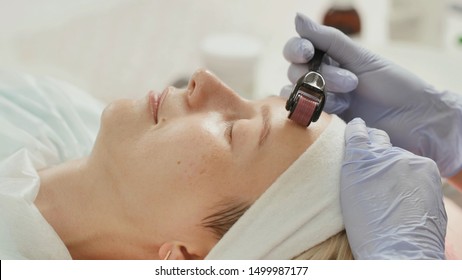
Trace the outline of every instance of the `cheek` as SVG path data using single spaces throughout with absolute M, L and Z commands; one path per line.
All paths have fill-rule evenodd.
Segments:
M 218 149 L 215 149 L 209 145 L 206 150 L 201 146 L 196 146 L 190 149 L 180 149 L 177 153 L 171 154 L 166 158 L 165 163 L 173 168 L 167 168 L 166 172 L 169 173 L 174 174 L 175 182 L 180 182 L 184 187 L 199 188 L 205 189 L 212 188 L 217 185 L 222 184 L 221 179 L 229 182 L 229 169 L 227 168 L 231 163 L 227 159 L 227 155 L 223 153 Z
M 165 181 L 169 180 L 173 182 L 190 185 L 196 185 L 200 182 L 204 182 L 206 178 L 210 179 L 226 168 L 225 167 L 230 164 L 230 157 L 227 151 L 215 138 L 208 134 L 202 132 L 197 128 L 180 125 L 170 125 L 168 129 L 164 129 L 146 134 L 136 146 L 138 157 L 143 157 L 141 161 L 146 165 L 162 170 L 161 178 Z
M 204 187 L 213 186 L 221 183 L 219 179 L 224 179 L 229 180 L 229 169 L 226 167 L 230 165 L 230 163 L 226 162 L 226 156 L 217 151 L 216 152 L 210 151 L 203 152 L 202 154 L 200 150 L 190 158 L 185 158 L 184 163 L 180 168 L 183 172 L 184 177 L 187 182 L 190 182 L 194 185 L 199 185 Z

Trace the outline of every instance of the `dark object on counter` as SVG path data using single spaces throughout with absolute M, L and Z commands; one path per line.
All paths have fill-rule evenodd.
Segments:
M 359 37 L 361 30 L 361 22 L 359 14 L 350 0 L 334 0 L 332 6 L 328 10 L 325 15 L 323 20 L 323 24 L 325 25 L 334 27 L 340 30 L 347 35 L 351 37 Z

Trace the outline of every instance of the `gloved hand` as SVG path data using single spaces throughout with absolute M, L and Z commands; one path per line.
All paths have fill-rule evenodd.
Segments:
M 444 259 L 447 218 L 443 202 L 441 179 L 435 163 L 430 159 L 418 156 L 400 148 L 391 145 L 388 135 L 382 130 L 366 128 L 364 121 L 358 118 L 353 120 L 347 125 L 345 133 L 346 142 L 345 157 L 342 168 L 340 198 L 347 234 L 355 259 Z
M 291 38 L 285 46 L 284 51 L 285 58 L 293 63 L 289 68 L 289 79 L 294 83 L 302 75 L 308 71 L 306 63 L 314 53 L 313 45 L 326 52 L 327 59 L 322 67 L 321 72 L 326 81 L 327 92 L 325 111 L 337 114 L 347 122 L 355 117 L 360 117 L 366 121 L 369 126 L 385 130 L 389 135 L 393 144 L 419 155 L 431 158 L 436 162 L 441 173 L 445 177 L 451 177 L 462 169 L 462 95 L 446 92 L 440 92 L 408 71 L 372 53 L 358 45 L 348 37 L 336 29 L 318 24 L 301 14 L 297 14 L 295 22 L 296 30 L 302 38 Z M 288 91 L 286 87 L 282 90 L 281 95 L 287 95 Z

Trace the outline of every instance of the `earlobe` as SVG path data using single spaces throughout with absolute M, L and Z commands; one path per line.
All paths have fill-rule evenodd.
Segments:
M 202 259 L 206 256 L 200 256 L 192 247 L 187 245 L 180 242 L 170 241 L 172 242 L 166 242 L 162 244 L 159 248 L 158 255 L 159 253 L 159 259 L 166 260 L 197 260 Z
M 174 243 L 172 242 L 165 242 L 167 243 L 163 243 L 159 248 L 158 252 L 159 258 L 160 260 L 164 260 L 173 259 L 172 253 L 174 245 Z
M 169 250 L 166 255 L 163 259 L 164 260 L 168 260 L 172 252 L 173 251 Z

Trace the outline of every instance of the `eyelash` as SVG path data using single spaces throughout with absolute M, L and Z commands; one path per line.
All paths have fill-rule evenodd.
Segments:
M 230 143 L 232 140 L 232 134 L 235 122 L 236 121 L 231 121 L 226 123 L 226 128 L 225 133 Z

